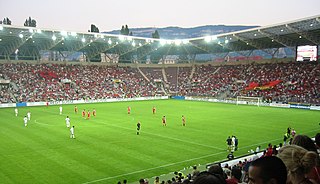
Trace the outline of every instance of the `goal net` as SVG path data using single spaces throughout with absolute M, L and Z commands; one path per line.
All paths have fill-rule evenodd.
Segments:
M 260 106 L 260 105 L 262 102 L 262 97 L 251 97 L 241 96 L 237 96 L 236 104 L 239 105 L 237 104 L 242 104 L 255 105 Z

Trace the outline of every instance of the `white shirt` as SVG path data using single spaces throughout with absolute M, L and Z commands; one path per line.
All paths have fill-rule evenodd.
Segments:
M 60 108 L 60 112 L 62 112 L 62 107 L 60 105 L 59 110 Z
M 70 118 L 66 118 L 65 120 L 67 124 L 70 124 Z
M 73 136 L 74 132 L 74 128 L 72 126 L 70 129 L 70 132 Z
M 24 119 L 23 119 L 25 124 L 27 124 L 28 119 L 26 118 L 28 117 L 24 117 Z
M 18 114 L 18 110 L 19 109 L 15 108 L 15 113 Z
M 30 111 L 29 113 L 28 111 L 27 116 L 30 120 L 31 115 Z

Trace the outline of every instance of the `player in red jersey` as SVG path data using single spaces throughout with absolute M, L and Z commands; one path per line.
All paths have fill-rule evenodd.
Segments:
M 74 107 L 74 111 L 77 115 L 78 110 L 77 106 Z
M 184 116 L 182 114 L 182 125 L 185 126 L 186 124 L 186 120 Z
M 82 117 L 85 118 L 86 113 L 85 108 L 82 112 Z
M 132 113 L 131 112 L 131 107 L 129 105 L 127 109 L 128 114 Z
M 49 105 L 49 102 L 46 102 L 46 107 L 50 106 Z
M 154 115 L 156 113 L 156 109 L 153 105 L 152 111 Z
M 90 119 L 90 111 L 88 109 L 87 115 L 87 119 Z
M 166 123 L 166 118 L 167 117 L 163 116 L 162 121 L 163 126 L 164 126 L 168 125 Z
M 92 113 L 95 118 L 96 115 L 96 111 L 97 110 L 93 109 Z

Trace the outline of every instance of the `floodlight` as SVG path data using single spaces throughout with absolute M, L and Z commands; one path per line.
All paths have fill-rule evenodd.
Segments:
M 108 45 L 109 43 L 111 46 L 112 42 L 110 38 L 108 41 Z
M 203 39 L 207 42 L 210 42 L 212 40 L 211 36 L 207 36 Z
M 254 34 L 254 36 L 257 36 L 257 34 Z
M 120 41 L 124 41 L 125 39 L 126 38 L 122 35 L 119 35 L 118 37 Z
M 225 44 L 229 43 L 229 40 L 225 40 Z
M 174 44 L 178 46 L 183 42 L 180 40 L 175 40 L 174 43 Z
M 19 36 L 21 38 L 23 38 L 23 34 L 20 33 Z
M 54 41 L 57 39 L 55 35 L 53 35 L 52 38 L 53 42 Z
M 62 44 L 63 45 L 64 45 L 63 41 Z
M 140 42 L 139 44 L 140 48 L 142 45 Z
M 1 39 L 0 39 L 1 42 L 3 40 Z
M 37 33 L 41 33 L 42 31 L 39 29 L 37 29 Z
M 76 32 L 71 32 L 71 36 L 75 36 L 73 37 L 77 36 L 77 33 Z
M 310 26 L 311 27 L 314 25 L 311 23 Z
M 31 27 L 29 30 L 30 33 L 33 33 L 33 29 Z
M 188 44 L 189 42 L 189 40 L 185 40 L 187 39 L 183 40 L 182 41 L 183 44 Z
M 117 46 L 119 43 L 120 42 L 116 42 Z
M 133 38 L 129 36 L 127 37 L 126 37 L 128 41 L 132 41 L 133 39 Z
M 61 35 L 63 36 L 67 36 L 69 34 L 65 31 L 61 31 Z
M 0 30 L 3 30 L 3 26 L 0 26 Z
M 249 43 L 246 43 L 246 45 L 249 45 Z
M 217 40 L 217 36 L 211 36 L 211 40 Z
M 162 39 L 160 39 L 160 44 L 163 46 L 167 44 L 167 41 Z
M 32 42 L 35 43 L 35 41 Z
M 300 34 L 299 38 L 301 39 L 302 37 Z
M 282 29 L 279 31 L 283 32 L 285 30 Z
M 86 41 L 85 38 L 83 38 L 80 40 L 84 43 Z
M 133 48 L 134 47 L 136 46 L 136 45 L 134 41 L 132 43 Z

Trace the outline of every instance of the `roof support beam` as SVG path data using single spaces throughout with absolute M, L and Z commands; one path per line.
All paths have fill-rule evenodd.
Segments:
M 286 27 L 293 31 L 302 36 L 316 45 L 319 45 L 320 43 L 319 39 L 317 39 L 317 36 L 313 34 L 309 33 L 305 30 L 299 29 L 301 28 L 296 28 L 288 24 L 287 26 L 286 24 Z

